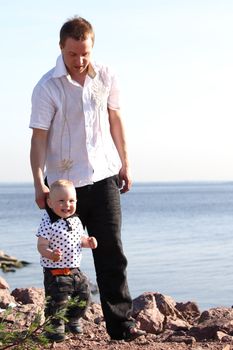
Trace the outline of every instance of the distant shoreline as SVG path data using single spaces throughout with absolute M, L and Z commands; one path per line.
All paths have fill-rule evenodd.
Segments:
M 203 185 L 209 185 L 207 184 L 214 185 L 221 185 L 219 184 L 228 185 L 226 184 L 232 185 L 233 183 L 233 179 L 231 180 L 178 180 L 150 181 L 138 181 L 134 180 L 133 182 L 133 186 L 137 186 L 144 185 L 142 186 L 159 185 L 157 186 L 164 185 Z M 34 187 L 33 182 L 21 181 L 23 182 L 13 181 L 0 181 L 0 186 L 30 186 Z

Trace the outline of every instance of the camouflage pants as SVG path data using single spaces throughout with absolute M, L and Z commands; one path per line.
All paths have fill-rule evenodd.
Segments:
M 71 275 L 65 275 L 53 276 L 49 268 L 44 268 L 44 282 L 46 302 L 45 311 L 45 317 L 52 316 L 56 318 L 56 314 L 60 311 L 65 311 L 65 317 L 69 320 L 75 321 L 84 316 L 87 308 L 90 301 L 90 289 L 88 281 L 86 277 L 79 269 L 74 269 L 77 271 Z

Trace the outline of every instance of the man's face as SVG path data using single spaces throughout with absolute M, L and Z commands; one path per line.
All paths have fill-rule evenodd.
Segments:
M 61 49 L 63 57 L 63 59 L 69 73 L 73 79 L 86 71 L 90 61 L 93 45 L 93 43 L 91 37 L 86 38 L 88 39 L 82 40 L 76 40 L 72 38 L 67 38 L 63 47 L 61 44 Z

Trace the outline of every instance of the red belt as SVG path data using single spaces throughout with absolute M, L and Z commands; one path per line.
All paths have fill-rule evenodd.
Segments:
M 53 276 L 66 275 L 71 275 L 76 273 L 79 272 L 79 269 L 75 268 L 60 268 L 56 269 L 50 269 L 50 271 Z

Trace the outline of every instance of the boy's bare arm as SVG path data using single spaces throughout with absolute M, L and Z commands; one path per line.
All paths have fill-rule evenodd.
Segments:
M 87 248 L 96 249 L 98 244 L 97 245 L 97 241 L 95 237 L 91 237 L 83 236 L 82 239 L 82 246 L 83 248 Z
M 55 261 L 59 261 L 61 258 L 62 253 L 61 252 L 59 249 L 51 250 L 53 249 L 49 248 L 49 241 L 46 239 L 40 236 L 39 238 L 38 236 L 38 241 L 37 246 L 39 253 L 44 257 L 51 260 Z

